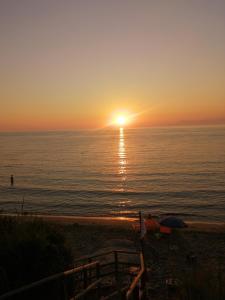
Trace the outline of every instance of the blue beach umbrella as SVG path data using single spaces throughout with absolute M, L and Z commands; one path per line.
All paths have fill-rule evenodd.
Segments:
M 160 221 L 160 225 L 172 228 L 183 228 L 187 227 L 187 225 L 182 219 L 172 216 L 164 218 Z

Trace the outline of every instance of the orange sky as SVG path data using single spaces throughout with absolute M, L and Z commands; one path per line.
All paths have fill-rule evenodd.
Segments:
M 1 41 L 0 70 L 0 130 L 57 130 L 87 128 L 103 128 L 109 123 L 113 113 L 123 111 L 136 115 L 129 126 L 154 126 L 208 124 L 225 124 L 225 3 L 221 1 L 178 1 L 135 1 L 131 0 L 113 1 L 94 0 L 90 1 L 54 1 L 50 0 L 30 1 L 4 1 L 0 3 L 0 37 Z

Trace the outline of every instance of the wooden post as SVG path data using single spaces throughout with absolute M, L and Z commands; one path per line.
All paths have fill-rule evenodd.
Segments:
M 142 219 L 141 212 L 139 212 L 139 216 L 140 230 L 140 243 L 141 251 L 143 255 L 144 260 L 145 262 L 145 252 L 144 249 L 145 251 L 144 242 L 144 237 L 141 236 L 141 231 L 142 223 Z
M 83 285 L 84 289 L 86 289 L 88 284 L 87 279 L 88 281 L 87 274 L 87 269 L 84 269 L 83 272 Z
M 118 255 L 117 251 L 114 251 L 114 256 L 115 270 L 115 278 L 117 282 L 118 280 Z
M 99 262 L 96 266 L 96 278 L 97 280 L 100 279 L 100 266 Z M 97 296 L 100 300 L 101 294 L 101 288 L 100 284 L 101 284 L 100 282 L 97 286 Z
M 90 268 L 88 273 L 88 277 L 91 278 L 92 276 L 92 268 Z M 88 263 L 91 263 L 92 262 L 92 258 L 88 258 Z
M 89 270 L 85 269 L 84 268 L 83 273 L 84 271 L 83 276 L 84 274 L 83 281 L 84 279 L 83 284 L 84 289 L 86 289 L 88 285 L 88 271 Z M 86 296 L 84 296 L 83 299 L 85 300 L 86 298 Z
M 141 212 L 139 212 L 140 231 L 140 245 L 141 249 L 142 257 L 143 262 L 142 262 L 144 266 L 144 272 L 141 278 L 140 287 L 139 285 L 139 290 L 141 295 L 141 299 L 146 299 L 146 283 L 147 275 L 146 271 L 145 254 L 145 250 L 144 237 L 141 236 L 141 232 L 142 220 Z

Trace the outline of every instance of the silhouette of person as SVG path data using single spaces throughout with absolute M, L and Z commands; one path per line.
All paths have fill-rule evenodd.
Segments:
M 15 186 L 14 185 L 14 176 L 12 174 L 10 177 L 11 187 Z

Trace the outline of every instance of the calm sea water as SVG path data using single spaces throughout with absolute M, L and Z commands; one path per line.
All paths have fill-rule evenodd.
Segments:
M 209 221 L 225 221 L 225 127 L 188 127 L 182 128 L 121 129 L 92 131 L 17 133 L 0 133 L 0 209 L 9 212 L 20 211 L 24 196 L 24 212 L 47 213 L 66 215 L 133 216 L 140 210 L 155 215 L 176 214 L 187 219 L 197 219 Z M 10 174 L 14 174 L 15 182 L 14 188 L 10 187 Z

